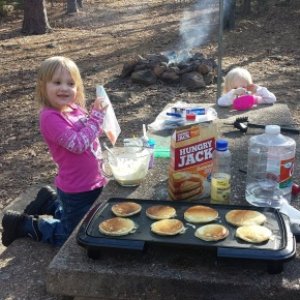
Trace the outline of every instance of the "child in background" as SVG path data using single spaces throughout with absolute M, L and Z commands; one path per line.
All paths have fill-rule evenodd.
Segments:
M 219 106 L 232 106 L 236 98 L 240 96 L 250 94 L 254 96 L 254 104 L 272 104 L 276 102 L 276 98 L 274 94 L 270 92 L 267 88 L 257 85 L 253 83 L 252 77 L 248 70 L 243 68 L 237 67 L 228 72 L 224 80 L 224 94 L 219 98 L 217 102 Z
M 104 97 L 97 97 L 93 104 L 90 114 L 88 114 L 85 105 L 85 98 L 83 84 L 79 69 L 73 61 L 65 57 L 57 56 L 45 60 L 39 69 L 36 90 L 36 98 L 41 107 L 39 116 L 40 122 L 40 130 L 44 139 L 47 144 L 52 157 L 58 168 L 57 175 L 55 179 L 56 192 L 49 186 L 43 187 L 38 193 L 35 199 L 25 208 L 24 213 L 12 211 L 6 211 L 2 220 L 3 231 L 2 236 L 2 242 L 5 247 L 11 244 L 15 239 L 28 236 L 35 240 L 57 245 L 62 245 L 96 200 L 107 182 L 101 171 L 102 169 L 101 150 L 98 138 L 102 133 L 102 126 L 106 108 Z M 47 218 L 38 216 L 44 214 L 52 216 Z

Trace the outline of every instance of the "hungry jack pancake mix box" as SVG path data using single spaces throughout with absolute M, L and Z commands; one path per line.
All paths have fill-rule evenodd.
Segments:
M 217 136 L 217 126 L 212 122 L 208 122 L 206 123 L 200 123 L 177 128 L 174 132 L 171 138 L 171 156 L 169 170 L 168 192 L 171 199 L 174 200 L 195 200 L 210 196 L 210 177 L 212 169 L 212 155 L 215 148 L 215 143 Z

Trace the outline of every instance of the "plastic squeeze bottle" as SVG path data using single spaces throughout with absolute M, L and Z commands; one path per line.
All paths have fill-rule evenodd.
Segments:
M 228 143 L 226 140 L 218 139 L 216 142 L 216 147 L 213 153 L 213 167 L 211 177 L 211 203 L 225 204 L 229 204 L 230 200 L 231 184 L 231 153 L 228 147 Z
M 249 140 L 248 149 L 248 162 L 246 188 L 246 200 L 251 204 L 257 206 L 264 206 L 278 208 L 280 207 L 283 199 L 284 199 L 290 202 L 292 190 L 292 177 L 294 169 L 296 146 L 296 142 L 292 138 L 285 136 L 280 133 L 280 126 L 276 125 L 267 125 L 265 128 L 265 133 L 251 137 Z

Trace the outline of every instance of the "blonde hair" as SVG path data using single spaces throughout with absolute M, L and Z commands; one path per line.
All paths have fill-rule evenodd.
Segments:
M 240 80 L 243 80 L 249 85 L 253 83 L 252 78 L 252 77 L 249 71 L 245 69 L 240 67 L 237 67 L 229 71 L 225 77 L 224 82 L 224 92 L 226 93 L 232 89 L 234 88 L 234 83 Z
M 50 103 L 46 93 L 46 86 L 47 82 L 51 81 L 56 70 L 60 68 L 66 69 L 70 74 L 70 75 L 74 81 L 77 91 L 75 102 L 77 104 L 83 108 L 85 108 L 86 103 L 85 102 L 85 97 L 83 83 L 79 69 L 74 61 L 66 57 L 60 56 L 55 56 L 47 59 L 43 61 L 39 69 L 37 77 L 36 94 L 36 99 L 40 106 L 46 106 L 51 107 L 51 103 Z

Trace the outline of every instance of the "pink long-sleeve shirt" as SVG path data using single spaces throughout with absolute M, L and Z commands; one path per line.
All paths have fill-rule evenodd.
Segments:
M 103 186 L 108 182 L 102 173 L 101 147 L 98 138 L 102 133 L 102 126 L 104 114 L 93 109 L 89 117 L 78 105 L 70 105 L 71 111 L 62 113 L 52 108 L 43 108 L 40 113 L 40 129 L 44 139 L 48 146 L 53 159 L 58 167 L 58 173 L 55 179 L 55 183 L 58 188 L 67 193 L 77 193 L 90 191 Z

